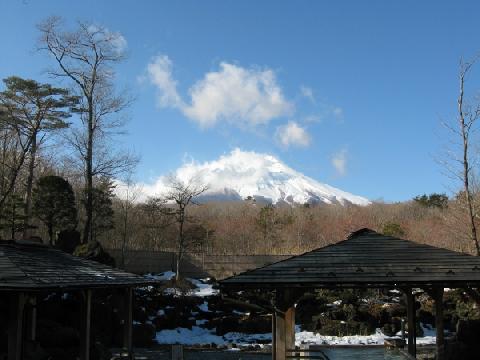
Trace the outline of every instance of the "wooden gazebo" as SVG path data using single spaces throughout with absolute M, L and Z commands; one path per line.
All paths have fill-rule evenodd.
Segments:
M 316 288 L 397 288 L 404 292 L 407 300 L 408 334 L 408 351 L 411 356 L 416 357 L 415 328 L 415 297 L 413 289 L 420 288 L 428 292 L 435 302 L 437 360 L 444 360 L 443 288 L 473 288 L 480 287 L 480 258 L 466 254 L 417 243 L 411 241 L 383 235 L 369 229 L 361 229 L 349 235 L 347 239 L 338 243 L 321 248 L 260 268 L 242 273 L 220 281 L 224 289 L 271 289 L 276 291 L 276 309 L 273 317 L 272 356 L 274 360 L 286 360 L 288 354 L 295 346 L 295 303 L 304 292 Z
M 35 342 L 36 334 L 36 320 L 37 316 L 36 305 L 37 296 L 50 292 L 64 292 L 77 291 L 81 293 L 83 299 L 80 313 L 81 319 L 80 340 L 81 344 L 80 353 L 80 360 L 88 360 L 90 352 L 91 308 L 92 291 L 96 289 L 116 289 L 123 294 L 122 318 L 124 335 L 123 344 L 125 351 L 131 354 L 132 350 L 132 308 L 133 294 L 132 289 L 136 287 L 156 283 L 141 276 L 128 273 L 99 263 L 74 256 L 40 244 L 25 242 L 0 241 L 0 294 L 5 298 L 9 298 L 8 341 L 8 360 L 19 360 L 23 358 L 23 344 L 25 339 Z

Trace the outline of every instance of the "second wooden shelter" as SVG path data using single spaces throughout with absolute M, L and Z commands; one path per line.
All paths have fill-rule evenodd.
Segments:
M 416 357 L 416 338 L 415 334 L 416 322 L 415 296 L 414 289 L 420 288 L 428 292 L 435 301 L 436 341 L 437 360 L 443 360 L 445 356 L 443 309 L 443 300 L 444 288 L 475 288 L 480 286 L 480 258 L 469 255 L 380 234 L 372 230 L 365 228 L 352 233 L 346 240 L 321 248 L 263 267 L 236 275 L 221 281 L 222 288 L 236 290 L 249 289 L 272 289 L 276 292 L 275 311 L 273 318 L 272 355 L 273 360 L 286 360 L 295 347 L 295 302 L 307 291 L 318 288 L 396 288 L 402 290 L 405 294 L 407 302 L 408 332 L 408 351 L 411 356 Z

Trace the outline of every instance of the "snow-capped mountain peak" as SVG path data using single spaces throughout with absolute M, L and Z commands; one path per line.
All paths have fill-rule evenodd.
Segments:
M 290 204 L 319 203 L 331 204 L 336 203 L 344 204 L 349 203 L 361 205 L 367 205 L 371 202 L 365 198 L 360 197 L 319 182 L 292 169 L 275 157 L 271 155 L 236 149 L 230 153 L 222 156 L 216 160 L 200 164 L 193 162 L 181 166 L 174 174 L 180 181 L 191 182 L 193 178 L 196 183 L 203 185 L 208 185 L 208 190 L 202 195 L 205 200 L 241 200 L 250 197 L 267 201 L 275 204 L 283 202 Z M 148 195 L 158 196 L 167 191 L 166 177 L 161 177 L 154 185 L 143 185 L 144 192 Z

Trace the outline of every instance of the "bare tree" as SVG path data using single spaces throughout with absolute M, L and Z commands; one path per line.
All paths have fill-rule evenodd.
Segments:
M 121 184 L 117 186 L 116 193 L 119 199 L 118 200 L 120 207 L 121 235 L 121 259 L 120 266 L 123 270 L 125 267 L 125 261 L 127 249 L 131 234 L 131 222 L 132 212 L 135 206 L 135 203 L 141 194 L 141 187 L 134 183 L 130 176 Z
M 465 78 L 477 59 L 470 62 L 465 62 L 461 61 L 459 77 L 460 89 L 458 100 L 458 117 L 463 146 L 463 155 L 462 159 L 463 171 L 463 190 L 465 194 L 465 199 L 468 212 L 470 227 L 470 236 L 475 247 L 477 256 L 480 256 L 480 250 L 475 222 L 476 214 L 476 209 L 474 208 L 472 190 L 470 182 L 472 169 L 470 161 L 469 150 L 470 152 L 469 145 L 470 137 L 473 131 L 473 127 L 480 115 L 480 103 L 472 104 L 466 104 L 464 98 L 464 90 Z
M 195 180 L 192 180 L 185 182 L 173 176 L 170 176 L 167 184 L 169 190 L 164 199 L 168 203 L 173 203 L 176 207 L 170 212 L 174 216 L 178 227 L 177 244 L 176 275 L 176 280 L 180 280 L 180 264 L 187 249 L 198 240 L 197 236 L 190 236 L 186 230 L 186 225 L 193 222 L 193 218 L 188 215 L 188 210 L 191 205 L 198 205 L 195 199 L 207 190 L 207 186 L 198 184 Z
M 120 114 L 129 104 L 130 100 L 123 95 L 117 95 L 114 88 L 113 82 L 115 75 L 113 67 L 124 59 L 125 40 L 121 35 L 110 31 L 104 27 L 86 22 L 79 22 L 76 31 L 65 31 L 61 19 L 52 16 L 38 26 L 41 35 L 39 49 L 47 52 L 52 55 L 59 68 L 50 72 L 55 77 L 69 79 L 76 94 L 80 97 L 81 103 L 79 111 L 81 126 L 73 129 L 69 140 L 78 158 L 81 162 L 85 180 L 85 221 L 83 235 L 83 242 L 94 241 L 92 231 L 94 176 L 110 176 L 129 168 L 135 164 L 136 160 L 122 153 L 113 151 L 113 144 L 107 141 L 112 135 L 117 134 L 123 124 L 123 120 Z
M 462 189 L 457 198 L 463 204 L 466 211 L 466 216 L 468 220 L 468 237 L 474 247 L 476 255 L 480 255 L 480 248 L 477 231 L 477 226 L 475 220 L 478 214 L 474 201 L 475 193 L 473 184 L 475 165 L 472 152 L 473 137 L 480 114 L 480 101 L 474 99 L 469 101 L 465 94 L 465 83 L 468 76 L 478 59 L 478 56 L 470 61 L 465 61 L 461 58 L 459 69 L 459 93 L 457 101 L 457 125 L 444 124 L 453 136 L 452 144 L 455 148 L 447 150 L 447 160 L 442 162 L 449 176 L 462 183 Z

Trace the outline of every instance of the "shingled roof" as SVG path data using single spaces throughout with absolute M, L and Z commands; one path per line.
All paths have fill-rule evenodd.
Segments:
M 3 240 L 0 244 L 0 290 L 26 290 L 81 289 L 138 286 L 155 283 L 155 281 L 98 263 L 78 257 L 69 254 L 40 244 L 22 243 Z
M 380 234 L 370 229 L 362 229 L 353 233 L 344 241 L 308 252 L 279 262 L 233 276 L 220 282 L 223 287 L 279 288 L 286 287 L 398 287 L 406 287 L 442 285 L 446 287 L 467 286 L 480 286 L 480 257 L 470 255 Z

